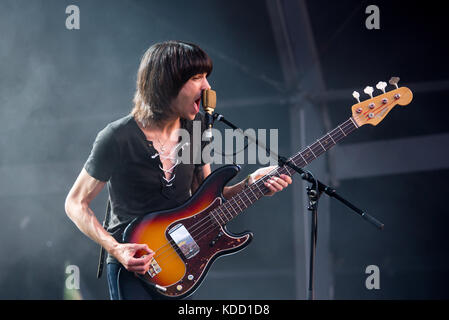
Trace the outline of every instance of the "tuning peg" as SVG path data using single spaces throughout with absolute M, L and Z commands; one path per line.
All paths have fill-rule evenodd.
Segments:
M 392 85 L 396 86 L 397 89 L 398 87 L 398 85 L 397 85 L 400 80 L 400 78 L 398 77 L 393 77 L 389 80 L 389 84 Z
M 380 81 L 380 83 L 379 81 L 376 85 L 376 88 L 380 90 L 384 93 L 385 93 L 385 88 L 387 87 L 387 83 L 385 82 Z
M 360 100 L 359 97 L 360 99 L 360 94 L 356 91 L 355 90 L 352 94 L 352 95 L 360 104 Z
M 369 86 L 368 86 L 364 89 L 364 93 L 368 95 L 372 98 L 373 98 L 373 95 L 372 94 L 374 91 L 373 87 Z

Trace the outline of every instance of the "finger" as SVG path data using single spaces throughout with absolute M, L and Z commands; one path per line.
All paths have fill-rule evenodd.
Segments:
M 151 258 L 154 254 L 154 251 L 149 248 L 146 244 L 136 244 L 132 246 L 132 250 L 134 251 L 133 257 L 138 258 L 143 258 L 147 259 Z
M 283 186 L 274 179 L 270 179 L 269 181 L 272 187 L 274 187 L 275 191 L 281 191 L 283 188 Z
M 127 265 L 130 267 L 141 267 L 146 265 L 150 259 L 150 257 L 148 256 L 144 256 L 140 258 L 131 258 L 127 261 Z
M 143 275 L 147 272 L 147 269 L 142 267 L 131 267 L 127 270 L 129 271 L 137 273 Z
M 275 166 L 268 166 L 270 167 L 265 167 L 258 169 L 255 173 L 255 179 L 253 180 L 257 180 L 264 176 L 275 169 L 277 167 Z
M 148 254 L 152 254 L 155 252 L 149 248 L 147 244 L 136 244 L 136 250 L 143 250 L 147 252 Z
M 277 192 L 277 190 L 274 186 L 273 188 L 273 185 L 269 182 L 268 181 L 264 183 L 267 188 L 273 193 Z M 273 195 L 271 194 L 266 194 L 269 195 Z
M 289 184 L 293 183 L 292 182 L 292 180 L 290 176 L 283 174 L 282 173 L 280 177 Z
M 284 179 L 277 177 L 275 177 L 274 180 L 275 181 L 279 184 L 284 188 L 288 186 L 288 181 L 287 183 Z

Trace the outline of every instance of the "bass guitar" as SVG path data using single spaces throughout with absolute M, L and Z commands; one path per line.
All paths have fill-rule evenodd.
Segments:
M 247 187 L 230 199 L 225 200 L 222 194 L 223 188 L 239 171 L 239 166 L 227 165 L 216 170 L 209 175 L 190 199 L 181 206 L 173 209 L 150 213 L 134 220 L 127 227 L 123 236 L 123 242 L 147 244 L 155 253 L 151 261 L 151 267 L 147 274 L 139 276 L 138 281 L 142 281 L 158 295 L 162 298 L 185 298 L 192 294 L 201 284 L 214 261 L 220 257 L 238 252 L 249 244 L 253 236 L 251 232 L 236 234 L 229 232 L 226 227 L 227 223 L 267 193 L 269 189 L 265 187 L 264 181 L 281 174 L 293 175 L 294 171 L 287 166 L 276 167 L 273 171 Z M 412 91 L 405 87 L 398 87 L 396 82 L 389 82 L 397 87 L 389 92 L 385 92 L 386 82 L 379 83 L 377 87 L 385 93 L 372 98 L 373 88 L 364 90 L 371 98 L 360 103 L 358 94 L 354 92 L 354 96 L 359 102 L 352 106 L 352 116 L 347 120 L 288 159 L 300 168 L 310 163 L 358 128 L 366 124 L 377 126 L 396 105 L 408 105 L 413 99 Z

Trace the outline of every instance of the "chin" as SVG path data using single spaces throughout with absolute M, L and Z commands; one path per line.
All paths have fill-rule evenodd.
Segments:
M 190 114 L 188 116 L 189 120 L 194 120 L 196 116 L 198 113 L 197 111 L 196 113 Z
M 183 119 L 187 120 L 191 120 L 191 121 L 195 119 L 196 114 L 190 114 L 182 116 Z

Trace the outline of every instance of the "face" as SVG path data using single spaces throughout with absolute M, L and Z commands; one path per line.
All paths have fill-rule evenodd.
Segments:
M 211 88 L 206 78 L 206 73 L 193 75 L 183 86 L 175 99 L 171 102 L 171 109 L 175 112 L 177 116 L 189 120 L 193 120 L 195 116 L 199 111 L 199 107 L 202 93 L 203 90 Z

